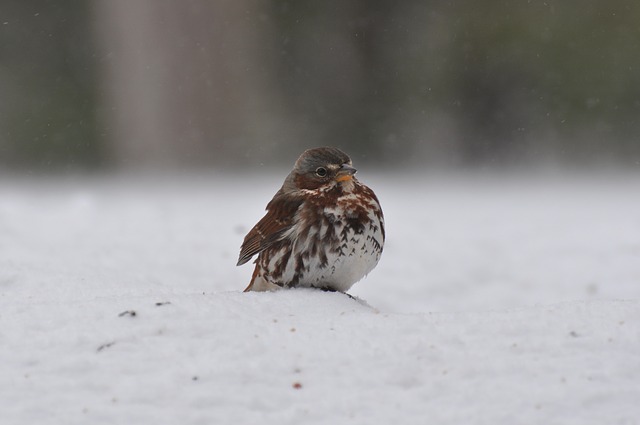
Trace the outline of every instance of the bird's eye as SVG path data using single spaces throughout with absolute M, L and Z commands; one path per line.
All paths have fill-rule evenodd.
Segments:
M 322 167 L 318 167 L 315 172 L 317 176 L 321 177 L 325 177 L 327 175 L 327 171 L 326 168 Z

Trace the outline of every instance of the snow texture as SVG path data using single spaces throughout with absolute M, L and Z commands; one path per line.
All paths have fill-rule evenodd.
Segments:
M 386 216 L 387 242 L 379 267 L 350 290 L 356 298 L 306 289 L 266 293 L 240 293 L 250 278 L 252 266 L 235 267 L 239 246 L 246 231 L 261 217 L 264 207 L 280 184 L 278 177 L 203 176 L 54 179 L 3 178 L 0 182 L 0 411 L 1 424 L 295 424 L 639 424 L 640 418 L 640 180 L 638 176 L 539 179 L 509 176 L 505 178 L 361 175 L 379 196 Z

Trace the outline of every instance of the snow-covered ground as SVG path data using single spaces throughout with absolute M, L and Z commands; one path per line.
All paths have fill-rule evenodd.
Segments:
M 368 175 L 364 170 L 359 176 L 377 192 L 385 211 L 388 239 L 380 265 L 351 291 L 358 301 L 340 294 L 303 290 L 243 294 L 253 267 L 234 267 L 243 234 L 262 216 L 263 208 L 280 185 L 280 176 L 87 177 L 80 179 L 0 178 L 0 424 L 117 424 L 244 424 L 334 423 L 385 424 L 640 424 L 640 175 L 560 178 L 397 175 Z

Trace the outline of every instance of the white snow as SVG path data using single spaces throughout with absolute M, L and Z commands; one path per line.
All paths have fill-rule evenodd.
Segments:
M 379 266 L 349 291 L 358 298 L 312 290 L 295 290 L 272 293 L 240 293 L 250 279 L 252 265 L 235 268 L 239 247 L 246 231 L 262 216 L 264 207 L 281 183 L 278 176 L 87 177 L 82 179 L 3 177 L 0 184 L 0 423 L 5 424 L 245 424 L 339 424 L 640 424 L 640 175 L 563 178 L 391 175 L 367 175 L 364 169 L 359 176 L 377 192 L 385 213 L 388 239 Z

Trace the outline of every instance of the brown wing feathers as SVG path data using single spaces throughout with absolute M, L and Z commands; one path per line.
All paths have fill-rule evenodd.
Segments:
M 267 206 L 267 213 L 251 230 L 246 236 L 242 245 L 237 265 L 241 265 L 249 261 L 254 255 L 259 253 L 275 243 L 283 239 L 286 233 L 294 224 L 295 214 L 302 202 L 302 198 L 294 198 L 290 196 L 284 197 L 279 192 Z

